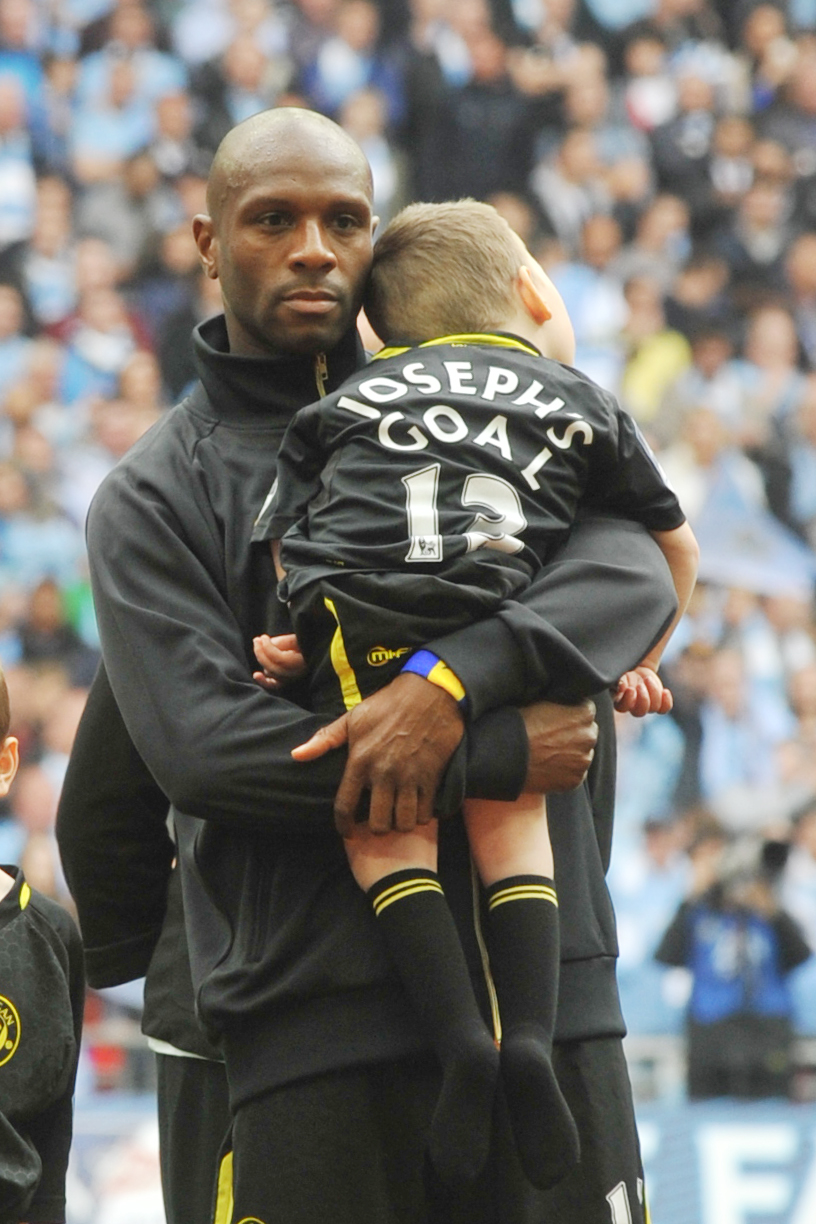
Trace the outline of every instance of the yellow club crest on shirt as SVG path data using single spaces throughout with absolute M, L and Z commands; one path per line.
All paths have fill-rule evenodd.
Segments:
M 0 995 L 0 1068 L 11 1059 L 18 1048 L 20 1036 L 20 1022 L 18 1013 L 13 1003 L 4 996 Z

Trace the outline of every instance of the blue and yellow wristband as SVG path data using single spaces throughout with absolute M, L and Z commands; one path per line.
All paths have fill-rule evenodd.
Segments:
M 420 676 L 448 692 L 456 701 L 463 713 L 467 711 L 467 695 L 461 682 L 453 671 L 437 656 L 428 650 L 422 649 L 417 651 L 406 661 L 401 670 L 405 672 L 411 672 Z

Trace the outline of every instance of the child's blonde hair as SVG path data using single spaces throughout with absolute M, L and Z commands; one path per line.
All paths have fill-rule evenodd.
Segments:
M 491 331 L 513 315 L 516 308 L 515 280 L 523 261 L 523 246 L 504 219 L 489 205 L 469 199 L 436 204 L 418 203 L 406 207 L 391 221 L 375 244 L 372 269 L 365 300 L 366 315 L 383 342 L 401 340 L 420 341 L 453 334 Z

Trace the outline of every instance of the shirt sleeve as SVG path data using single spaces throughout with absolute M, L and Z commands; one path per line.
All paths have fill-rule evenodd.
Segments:
M 671 530 L 681 526 L 685 518 L 676 495 L 670 486 L 655 456 L 634 419 L 609 397 L 609 419 L 610 423 L 609 446 L 600 448 L 601 462 L 591 467 L 584 503 L 588 508 L 630 519 L 653 531 Z

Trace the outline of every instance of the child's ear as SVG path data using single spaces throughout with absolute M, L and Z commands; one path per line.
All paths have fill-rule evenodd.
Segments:
M 5 796 L 8 792 L 17 770 L 19 762 L 19 755 L 18 740 L 12 736 L 7 736 L 0 746 L 0 796 Z
M 537 326 L 541 326 L 552 318 L 552 314 L 541 288 L 536 282 L 530 270 L 526 265 L 519 268 L 517 280 L 517 289 L 522 302 L 527 312 Z

